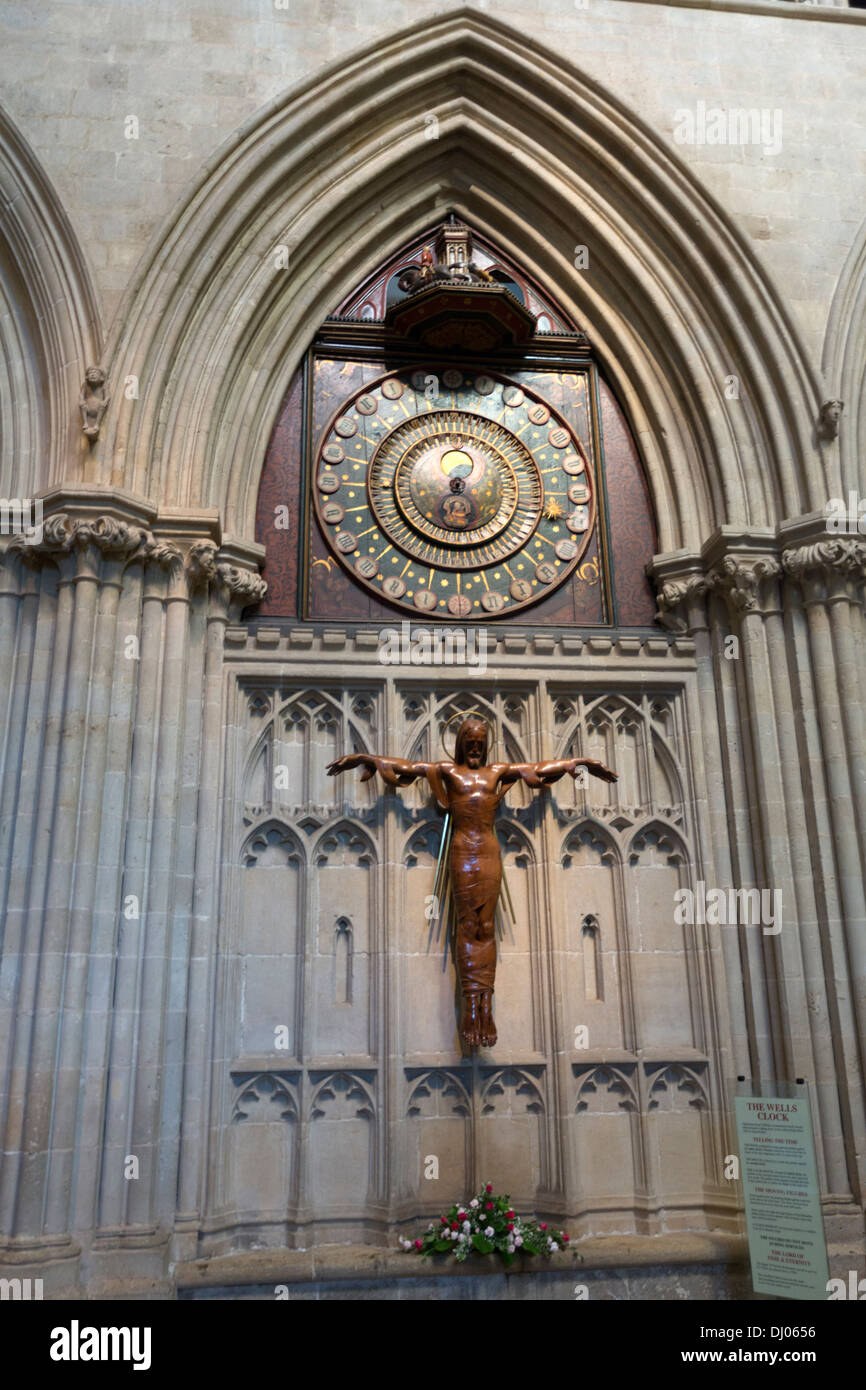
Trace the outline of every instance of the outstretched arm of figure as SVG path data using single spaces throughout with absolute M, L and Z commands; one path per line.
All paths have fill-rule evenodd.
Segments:
M 327 767 L 327 775 L 334 776 L 357 767 L 363 767 L 365 770 L 360 780 L 367 781 L 378 772 L 385 782 L 391 786 L 407 786 L 420 777 L 425 776 L 433 765 L 428 763 L 413 763 L 399 758 L 385 757 L 363 753 L 353 753 L 337 759 Z
M 500 775 L 500 785 L 507 786 L 521 780 L 531 787 L 536 788 L 553 783 L 566 774 L 576 777 L 579 767 L 586 767 L 590 774 L 607 782 L 614 782 L 618 780 L 618 775 L 598 760 L 586 758 L 573 758 L 542 763 L 505 765 Z

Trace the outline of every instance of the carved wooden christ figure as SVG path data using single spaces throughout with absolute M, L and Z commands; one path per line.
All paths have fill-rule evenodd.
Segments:
M 494 826 L 497 808 L 511 785 L 520 780 L 534 789 L 553 783 L 567 773 L 576 778 L 579 767 L 607 782 L 617 781 L 617 775 L 597 760 L 578 758 L 532 764 L 486 763 L 488 747 L 487 724 L 482 720 L 468 717 L 459 727 L 453 761 L 421 762 L 357 753 L 339 758 L 326 769 L 331 776 L 356 767 L 364 767 L 363 782 L 378 772 L 389 786 L 405 786 L 425 776 L 441 809 L 450 812 L 454 823 L 449 856 L 457 922 L 456 958 L 464 1005 L 461 1034 L 468 1047 L 493 1046 L 497 1039 L 492 1007 L 496 961 L 495 914 L 502 876 L 501 854 Z

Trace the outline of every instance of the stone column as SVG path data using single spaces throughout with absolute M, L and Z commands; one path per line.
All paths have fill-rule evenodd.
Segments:
M 700 557 L 677 555 L 669 565 L 656 564 L 654 572 L 658 582 L 659 621 L 669 630 L 688 634 L 694 639 L 700 725 L 693 733 L 695 747 L 702 747 L 708 797 L 706 810 L 713 850 L 712 870 L 719 884 L 734 882 L 728 820 L 729 808 L 736 802 L 733 785 L 739 770 L 723 757 L 721 733 L 726 723 L 725 706 L 730 704 L 731 691 L 725 687 L 732 670 L 723 652 L 725 633 L 709 619 L 710 589 Z M 748 1074 L 758 1061 L 757 1036 L 766 1027 L 763 1015 L 757 1030 L 754 1016 L 748 1020 L 745 981 L 749 969 L 744 950 L 745 944 L 736 932 L 724 932 L 721 943 L 732 1052 L 731 1062 L 736 1074 Z
M 107 960 L 94 952 L 93 930 L 101 831 L 104 821 L 103 792 L 106 773 L 113 684 L 118 658 L 116 638 L 118 608 L 124 568 L 131 554 L 142 546 L 143 531 L 104 516 L 95 520 L 70 523 L 71 553 L 77 556 L 76 609 L 83 608 L 73 631 L 63 735 L 65 755 L 58 790 L 59 809 L 67 813 L 57 818 L 52 848 L 51 914 L 57 930 L 57 953 L 64 956 L 60 1021 L 54 1045 L 56 1063 L 50 1152 L 45 1199 L 45 1221 L 49 1233 L 69 1230 L 76 1159 L 80 1169 L 82 1155 L 77 1150 L 82 1061 L 91 1024 L 89 1005 Z
M 191 588 L 204 599 L 205 653 L 201 699 L 202 716 L 193 883 L 193 909 L 190 931 L 186 1012 L 187 1029 L 181 1109 L 175 1256 L 181 1258 L 195 1252 L 201 1218 L 206 1206 L 208 1139 L 211 1122 L 213 1078 L 220 1071 L 212 1055 L 215 1017 L 214 1000 L 217 964 L 217 906 L 219 894 L 223 711 L 223 650 L 226 626 L 238 619 L 243 608 L 262 599 L 266 587 L 256 574 L 220 558 L 216 545 L 202 540 L 191 547 L 188 562 Z
M 813 1006 L 816 1019 L 835 1062 L 845 1123 L 837 1149 L 840 1167 L 845 1153 L 847 1170 L 861 1203 L 866 1189 L 866 1125 L 862 1080 L 866 1066 L 866 838 L 866 756 L 863 699 L 866 665 L 863 654 L 863 602 L 866 577 L 866 544 L 859 539 L 827 538 L 783 550 L 783 567 L 792 580 L 792 619 L 804 629 L 802 647 L 806 667 L 802 684 L 804 773 L 811 785 L 814 802 L 809 828 L 814 840 L 814 878 L 822 910 L 821 935 L 814 948 L 820 952 L 825 980 Z M 847 1186 L 841 1177 L 835 1191 L 847 1194 Z
M 152 1290 L 167 1282 L 168 1234 L 174 1222 L 189 995 L 191 999 L 189 930 L 194 870 L 211 886 L 216 879 L 217 835 L 201 833 L 196 822 L 202 806 L 215 830 L 218 808 L 199 798 L 203 695 L 210 698 L 210 765 L 219 770 L 222 629 L 230 614 L 261 596 L 263 587 L 242 548 L 218 548 L 216 517 L 173 514 L 152 532 L 137 523 L 155 521 L 155 511 L 136 498 L 83 487 L 78 494 L 55 489 L 39 546 L 7 546 L 0 569 L 1 698 L 8 713 L 0 789 L 0 826 L 7 868 L 0 883 L 5 921 L 0 1049 L 5 1110 L 0 1201 L 0 1261 L 32 1266 L 52 1290 L 85 1285 L 93 1292 Z M 207 675 L 196 630 L 212 597 L 222 616 Z M 205 934 L 215 942 L 215 917 L 210 913 Z
M 818 1123 L 817 1145 L 826 1216 L 857 1221 L 856 1194 L 861 1190 L 856 1157 L 864 1132 L 861 1090 L 864 939 L 862 851 L 863 736 L 859 689 L 866 675 L 862 663 L 862 585 L 866 548 L 782 547 L 779 536 L 735 534 L 728 527 L 689 560 L 689 578 L 675 579 L 678 556 L 662 557 L 653 568 L 663 581 L 659 597 L 662 618 L 687 625 L 699 642 L 703 625 L 716 640 L 715 693 L 703 673 L 701 680 L 708 738 L 713 693 L 719 704 L 721 767 L 727 782 L 727 824 L 714 821 L 719 887 L 749 887 L 725 876 L 755 862 L 755 886 L 783 890 L 783 928 L 778 935 L 765 934 L 761 926 L 721 927 L 730 987 L 744 988 L 743 1007 L 732 999 L 732 1020 L 748 1029 L 751 1067 L 739 1047 L 741 1073 L 793 1081 L 801 1075 L 812 1084 Z M 719 660 L 719 626 L 688 607 L 688 599 L 703 586 L 724 600 L 732 633 L 740 643 L 735 661 Z M 831 1239 L 852 1231 L 842 1221 L 827 1226 Z M 733 946 L 739 937 L 744 970 L 737 972 Z M 806 520 L 786 529 L 799 539 Z M 769 1029 L 769 1049 L 761 1036 L 763 1018 Z M 737 770 L 746 772 L 739 796 Z

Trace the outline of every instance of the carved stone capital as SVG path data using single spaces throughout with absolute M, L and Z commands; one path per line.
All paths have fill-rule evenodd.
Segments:
M 261 601 L 267 591 L 267 583 L 254 571 L 219 558 L 219 550 L 216 544 L 210 541 L 198 541 L 191 546 L 187 558 L 187 570 L 191 591 L 207 587 L 225 615 Z
M 131 562 L 141 562 L 146 565 L 154 565 L 165 571 L 179 570 L 183 569 L 183 555 L 180 549 L 154 535 L 150 532 L 142 532 L 143 538 L 140 545 L 131 557 Z
M 687 632 L 691 626 L 684 611 L 692 602 L 703 599 L 708 591 L 709 585 L 705 576 L 699 575 L 691 575 L 681 579 L 669 580 L 662 583 L 657 592 L 658 609 L 656 619 L 660 625 L 669 631 L 679 634 Z
M 748 563 L 729 554 L 707 574 L 707 582 L 710 589 L 724 597 L 732 614 L 737 616 L 766 609 L 772 586 L 782 577 L 783 571 L 779 560 L 774 556 L 763 556 Z
M 238 602 L 245 606 L 262 601 L 267 591 L 267 584 L 261 577 L 253 572 L 228 563 L 218 563 L 217 568 L 218 581 L 228 592 L 232 601 Z
M 70 551 L 72 544 L 72 535 L 70 519 L 67 514 L 61 512 L 48 517 L 41 528 L 41 537 L 37 540 L 27 540 L 23 534 L 14 535 L 7 548 L 7 555 L 37 566 L 54 555 Z
M 807 602 L 818 602 L 837 597 L 849 597 L 858 601 L 861 596 L 866 575 L 866 541 L 858 538 L 830 537 L 787 549 L 782 553 L 782 563 L 785 573 L 802 587 Z
M 123 558 L 130 556 L 142 546 L 148 534 L 143 528 L 121 521 L 109 515 L 69 521 L 67 534 L 68 540 L 66 548 L 73 550 L 80 550 L 92 545 L 106 557 Z
M 682 551 L 656 557 L 647 570 L 656 580 L 658 609 L 656 619 L 661 626 L 675 633 L 694 632 L 709 627 L 712 614 L 706 602 L 709 595 L 716 595 L 725 602 L 730 620 L 735 622 L 748 614 L 778 611 L 781 599 L 779 584 L 784 575 L 769 527 L 757 533 L 727 526 L 713 535 L 699 553 Z
M 86 562 L 94 549 L 106 560 L 119 561 L 124 566 L 128 563 L 158 564 L 164 569 L 182 565 L 182 553 L 175 547 L 161 540 L 145 529 L 107 514 L 74 519 L 64 512 L 57 512 L 45 520 L 39 542 L 28 542 L 22 537 L 14 537 L 9 548 L 19 559 L 33 565 L 52 560 L 58 562 L 65 557 L 75 557 Z

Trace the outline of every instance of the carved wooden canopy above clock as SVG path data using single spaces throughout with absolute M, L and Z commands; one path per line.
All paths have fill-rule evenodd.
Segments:
M 649 626 L 655 608 L 644 568 L 655 549 L 655 533 L 644 476 L 627 425 L 581 334 L 555 303 L 514 264 L 453 215 L 387 261 L 327 320 L 289 389 L 272 437 L 260 485 L 257 537 L 267 548 L 268 594 L 257 616 L 369 622 L 404 616 L 460 623 L 523 620 L 566 626 Z
M 518 283 L 499 267 L 483 265 L 474 259 L 471 229 L 451 215 L 430 246 L 424 247 L 417 263 L 408 265 L 397 277 L 397 285 L 388 298 L 385 316 L 386 327 L 398 337 L 410 338 L 440 352 L 463 351 L 488 354 L 503 346 L 526 343 L 536 332 L 536 319 Z

